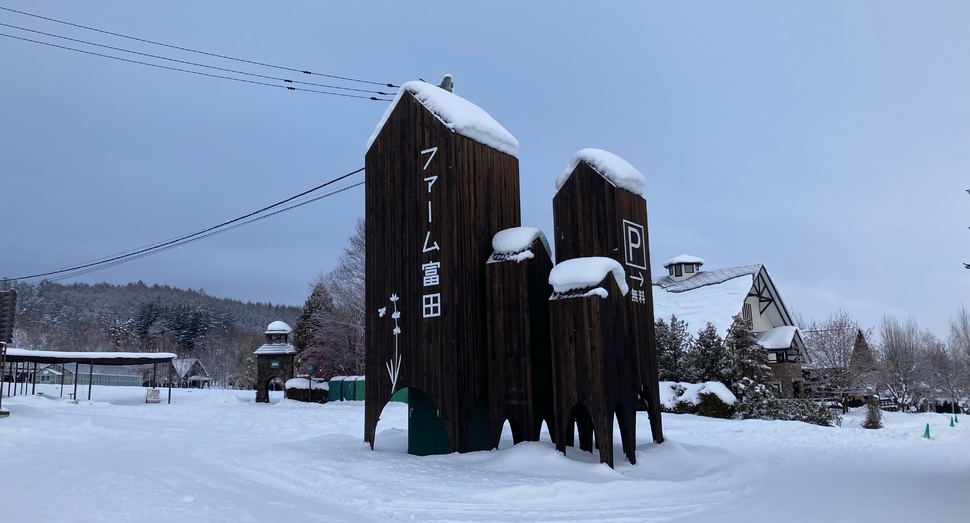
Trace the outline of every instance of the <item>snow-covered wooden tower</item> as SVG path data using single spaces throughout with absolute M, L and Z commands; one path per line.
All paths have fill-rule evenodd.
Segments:
M 577 152 L 556 181 L 557 192 L 553 199 L 556 257 L 560 263 L 574 258 L 603 256 L 616 260 L 623 267 L 629 291 L 626 296 L 627 328 L 632 334 L 631 339 L 638 363 L 640 398 L 646 403 L 654 442 L 663 442 L 659 397 L 658 374 L 649 251 L 646 202 L 643 196 L 645 180 L 642 174 L 620 157 L 599 149 L 585 149 Z
M 488 430 L 486 300 L 484 263 L 492 252 L 490 240 L 498 231 L 520 225 L 517 140 L 482 109 L 442 88 L 422 82 L 404 83 L 369 142 L 366 157 L 366 374 L 365 439 L 373 447 L 377 423 L 384 406 L 395 391 L 409 387 L 409 452 L 420 454 L 489 449 Z
M 624 452 L 631 463 L 636 463 L 636 406 L 638 386 L 637 358 L 635 339 L 637 333 L 629 328 L 629 314 L 626 300 L 631 291 L 625 280 L 625 272 L 618 261 L 606 257 L 584 257 L 562 261 L 550 272 L 549 280 L 555 292 L 549 301 L 552 351 L 553 399 L 555 413 L 553 431 L 557 449 L 565 453 L 565 446 L 574 444 L 574 427 L 578 425 L 581 449 L 592 452 L 594 433 L 601 461 L 613 468 L 613 418 L 617 418 Z
M 542 232 L 533 227 L 517 227 L 500 231 L 492 240 L 493 252 L 486 265 L 489 366 L 490 423 L 492 446 L 498 447 L 505 419 L 509 421 L 514 443 L 539 440 L 541 425 L 544 420 L 551 433 L 553 429 L 553 391 L 549 327 L 549 299 L 552 289 L 547 280 L 553 264 L 549 246 Z

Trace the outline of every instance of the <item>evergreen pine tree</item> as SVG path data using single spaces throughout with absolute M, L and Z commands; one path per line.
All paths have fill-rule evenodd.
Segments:
M 670 328 L 663 318 L 658 318 L 655 323 L 655 331 L 656 347 L 658 362 L 658 376 L 660 381 L 672 381 L 667 366 L 669 358 L 670 346 Z
M 297 319 L 293 334 L 293 343 L 299 354 L 309 346 L 319 345 L 319 332 L 320 326 L 314 320 L 321 312 L 333 310 L 333 302 L 330 293 L 322 280 L 315 283 L 310 294 L 306 300 L 301 313 Z
M 767 386 L 767 382 L 770 375 L 767 352 L 757 344 L 751 329 L 751 322 L 739 316 L 735 316 L 724 342 L 726 350 L 726 363 L 723 374 L 725 383 L 739 399 L 743 400 L 745 392 L 759 386 Z
M 669 325 L 664 325 L 666 338 L 663 352 L 658 351 L 659 360 L 661 371 L 661 380 L 679 382 L 690 382 L 693 378 L 693 373 L 689 371 L 687 356 L 691 350 L 694 343 L 694 339 L 687 330 L 687 322 L 679 320 L 676 316 L 672 316 Z
M 686 372 L 691 377 L 691 381 L 699 382 L 716 381 L 720 382 L 724 380 L 722 372 L 725 365 L 726 355 L 723 342 L 717 331 L 716 327 L 711 323 L 707 323 L 705 327 L 699 331 L 692 350 L 686 355 Z

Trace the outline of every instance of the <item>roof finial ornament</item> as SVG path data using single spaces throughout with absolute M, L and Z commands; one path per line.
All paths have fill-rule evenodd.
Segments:
M 449 92 L 453 92 L 454 84 L 453 86 L 452 77 L 450 74 L 445 74 L 441 83 L 437 86 Z

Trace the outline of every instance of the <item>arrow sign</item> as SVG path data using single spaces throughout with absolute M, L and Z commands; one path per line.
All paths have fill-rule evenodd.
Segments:
M 630 278 L 639 282 L 638 286 L 642 288 L 644 279 L 642 273 L 643 272 L 638 272 L 638 276 L 630 275 Z

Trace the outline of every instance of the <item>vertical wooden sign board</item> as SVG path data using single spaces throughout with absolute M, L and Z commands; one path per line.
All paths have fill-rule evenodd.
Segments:
M 409 453 L 421 454 L 489 449 L 488 425 L 485 263 L 491 253 L 491 238 L 497 231 L 520 224 L 518 172 L 518 159 L 451 130 L 441 118 L 423 105 L 405 85 L 403 92 L 365 155 L 366 181 L 366 312 L 366 371 L 365 440 L 373 446 L 379 416 L 393 393 L 409 388 Z M 410 437 L 415 430 L 429 435 L 424 440 Z
M 624 267 L 630 291 L 626 297 L 633 342 L 639 366 L 640 398 L 646 403 L 653 440 L 658 443 L 663 441 L 659 393 L 659 388 L 648 236 L 646 201 L 642 196 L 615 186 L 585 161 L 580 161 L 558 191 L 553 200 L 556 254 L 558 261 L 581 257 L 602 256 L 616 259 Z
M 553 427 L 552 375 L 549 330 L 549 299 L 552 289 L 548 282 L 549 274 L 553 264 L 544 237 L 536 237 L 527 248 L 515 253 L 494 252 L 486 265 L 486 273 L 488 305 L 489 381 L 491 441 L 494 448 L 499 444 L 505 420 L 509 421 L 514 443 L 539 440 L 543 420 L 552 433 Z

